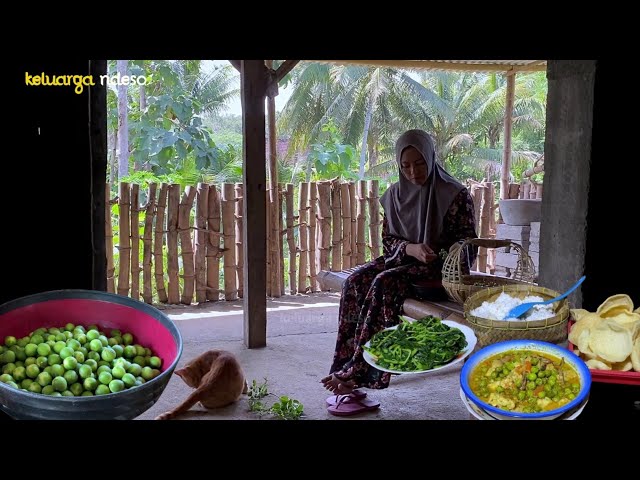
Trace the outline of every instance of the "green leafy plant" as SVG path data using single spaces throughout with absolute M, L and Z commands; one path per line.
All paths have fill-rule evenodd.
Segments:
M 264 398 L 270 395 L 275 395 L 269 392 L 267 384 L 269 382 L 264 377 L 264 383 L 259 383 L 254 379 L 248 391 L 249 403 L 249 410 L 260 415 L 265 415 L 269 414 L 281 419 L 288 420 L 298 420 L 304 413 L 303 408 L 303 404 L 296 399 L 292 399 L 286 396 L 280 396 L 278 401 L 269 407 L 263 402 Z

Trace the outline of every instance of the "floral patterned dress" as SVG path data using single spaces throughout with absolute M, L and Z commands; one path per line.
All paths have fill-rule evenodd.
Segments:
M 440 280 L 442 263 L 436 260 L 428 265 L 406 254 L 407 240 L 389 234 L 386 217 L 383 221 L 382 239 L 383 243 L 383 255 L 370 262 L 360 266 L 346 280 L 343 285 L 339 311 L 339 323 L 336 347 L 330 372 L 343 381 L 353 380 L 357 387 L 363 387 L 379 389 L 389 387 L 390 373 L 380 371 L 367 364 L 363 358 L 363 346 L 378 331 L 398 324 L 404 301 L 412 294 L 411 283 L 416 280 Z M 436 253 L 441 249 L 447 250 L 455 243 L 468 238 L 476 238 L 473 201 L 467 190 L 463 189 L 453 201 L 444 219 L 440 244 Z M 475 251 L 470 256 L 475 257 Z

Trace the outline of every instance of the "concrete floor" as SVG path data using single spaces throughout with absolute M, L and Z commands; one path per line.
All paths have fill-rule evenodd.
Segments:
M 382 390 L 367 390 L 369 398 L 380 401 L 381 407 L 376 411 L 349 417 L 337 417 L 327 413 L 325 400 L 329 394 L 318 381 L 328 373 L 335 346 L 339 295 L 334 293 L 317 293 L 312 295 L 287 296 L 268 301 L 268 317 L 267 348 L 248 350 L 243 343 L 243 327 L 242 302 L 219 302 L 198 307 L 168 307 L 163 309 L 177 325 L 183 337 L 183 354 L 179 363 L 179 368 L 204 351 L 211 349 L 226 349 L 237 355 L 243 367 L 249 384 L 254 379 L 261 383 L 266 376 L 270 392 L 299 400 L 305 406 L 303 419 L 324 420 L 353 420 L 357 419 L 404 420 L 430 419 L 435 420 L 467 420 L 471 418 L 459 397 L 459 375 L 461 366 L 455 366 L 430 375 L 409 375 L 393 377 L 389 388 Z M 261 418 L 248 410 L 248 398 L 244 395 L 236 404 L 220 409 L 208 411 L 199 405 L 180 418 L 192 420 L 253 420 Z M 175 374 L 157 403 L 137 419 L 151 419 L 181 403 L 191 391 Z M 277 398 L 273 396 L 270 405 Z

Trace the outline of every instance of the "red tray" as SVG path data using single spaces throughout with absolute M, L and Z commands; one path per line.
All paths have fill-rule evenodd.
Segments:
M 623 372 L 623 371 L 604 370 L 590 369 L 593 383 L 594 382 L 618 384 L 633 385 L 640 385 L 640 372 L 630 371 Z M 575 346 L 568 340 L 568 349 L 573 352 Z M 574 322 L 571 318 L 568 324 L 569 332 Z

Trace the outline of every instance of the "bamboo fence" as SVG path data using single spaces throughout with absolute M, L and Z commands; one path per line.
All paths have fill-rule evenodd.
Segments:
M 188 304 L 208 301 L 235 300 L 243 295 L 243 192 L 241 184 L 226 183 L 219 185 L 200 183 L 196 186 L 181 187 L 177 184 L 153 184 L 143 187 L 119 183 L 118 196 L 112 196 L 108 183 L 106 200 L 107 284 L 108 290 L 149 303 Z M 379 184 L 377 180 L 350 182 L 331 181 L 278 184 L 274 191 L 267 190 L 268 235 L 267 240 L 267 295 L 276 297 L 285 294 L 318 292 L 317 274 L 321 270 L 341 270 L 355 267 L 381 255 L 381 209 L 379 203 Z M 476 208 L 480 234 L 490 234 L 491 215 L 495 216 L 492 184 L 473 184 L 470 189 Z M 514 184 L 513 194 L 518 195 L 520 185 Z M 139 205 L 142 194 L 146 197 L 146 203 Z M 486 269 L 486 251 L 481 265 Z

